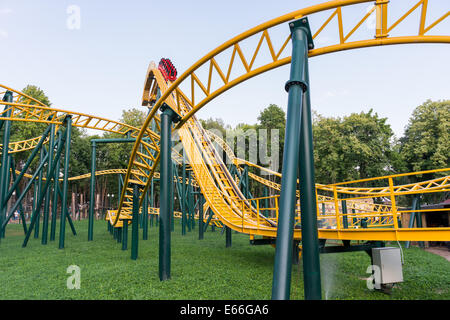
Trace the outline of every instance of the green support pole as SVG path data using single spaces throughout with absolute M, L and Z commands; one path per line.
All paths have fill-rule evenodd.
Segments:
M 143 219 L 143 240 L 148 240 L 148 193 L 146 190 L 144 197 L 142 213 Z
M 90 198 L 89 209 L 88 232 L 88 241 L 92 241 L 93 239 L 94 218 L 95 200 L 95 182 L 96 160 L 96 142 L 92 140 L 91 145 L 91 168 L 90 191 Z
M 269 196 L 269 193 L 268 186 L 264 186 L 263 188 L 264 192 L 264 197 L 267 197 Z M 269 199 L 267 198 L 264 201 L 264 207 L 265 209 L 269 208 Z M 266 210 L 265 210 L 263 214 L 263 216 L 267 217 L 268 216 L 268 212 L 270 211 Z
M 139 234 L 139 185 L 135 184 L 133 186 L 133 203 L 132 220 L 132 224 L 131 247 L 131 259 L 135 261 L 138 257 Z
M 122 219 L 123 223 L 122 240 L 122 250 L 127 250 L 128 236 L 128 219 Z M 109 223 L 108 224 L 109 226 Z
M 172 185 L 171 190 L 172 188 L 171 202 L 172 210 L 171 208 L 170 220 L 171 232 L 175 231 L 174 230 L 174 211 L 173 207 L 175 202 L 174 195 L 174 182 L 173 177 L 174 167 L 172 163 L 171 167 L 172 177 L 171 181 Z
M 59 245 L 59 249 L 63 249 L 65 244 L 65 228 L 66 218 L 68 214 L 67 209 L 68 180 L 69 174 L 70 154 L 71 138 L 72 120 L 72 116 L 67 116 L 65 120 L 66 126 L 66 130 L 64 162 L 64 171 L 62 193 L 62 204 L 60 224 Z
M 420 210 L 420 196 L 415 195 L 413 199 L 412 204 L 411 210 L 415 211 L 416 212 L 411 212 L 409 221 L 408 228 L 414 228 L 414 223 L 416 223 L 416 228 L 421 228 L 422 226 L 422 221 L 421 216 L 418 210 Z M 410 246 L 411 241 L 406 241 L 405 243 L 405 247 L 407 250 Z M 420 241 L 422 242 L 419 242 L 419 247 L 423 248 L 424 246 L 424 242 Z
M 14 187 L 14 186 L 17 180 L 17 177 L 15 171 L 15 167 L 13 158 L 11 155 L 10 160 L 10 165 L 12 176 L 14 183 L 13 187 L 11 189 L 16 192 L 17 195 L 22 194 L 17 183 L 16 187 Z M 24 234 L 28 233 L 27 232 L 26 220 L 23 207 L 21 201 L 19 204 L 19 211 L 21 218 L 24 231 Z
M 120 243 L 121 243 L 122 239 L 122 229 L 120 226 L 118 229 L 117 227 L 118 233 L 117 242 Z
M 194 220 L 196 204 L 195 197 L 195 191 L 194 187 L 193 187 L 190 182 L 191 190 L 190 195 L 189 195 L 191 198 L 191 205 L 190 216 L 190 220 L 191 230 L 194 230 L 195 228 L 195 218 Z M 192 174 L 191 172 L 191 176 L 192 178 Z
M 277 300 L 287 300 L 290 296 L 291 268 L 293 233 L 293 229 L 294 223 L 298 166 L 300 125 L 303 98 L 304 85 L 301 81 L 303 80 L 304 64 L 307 48 L 306 37 L 304 32 L 292 32 L 293 52 L 291 57 L 296 57 L 300 54 L 300 58 L 293 58 L 291 64 L 291 72 L 288 90 L 289 94 L 288 99 L 287 116 L 282 173 L 281 190 L 277 231 L 275 257 L 272 290 L 272 299 Z
M 6 220 L 3 221 L 0 232 L 4 231 L 5 228 L 9 220 L 20 205 L 25 195 L 30 189 L 39 173 L 42 169 L 45 163 L 46 162 L 41 162 L 35 172 L 23 191 L 22 192 L 18 197 L 16 201 L 12 207 L 10 208 L 9 212 L 6 217 Z M 34 227 L 35 226 L 30 224 L 30 226 L 27 231 L 26 236 L 27 237 L 31 236 Z M 32 214 L 32 221 L 34 216 L 35 219 L 35 214 Z
M 41 206 L 40 205 L 35 208 L 37 216 L 36 221 L 34 232 L 34 238 L 38 238 L 39 237 L 40 217 L 41 210 Z M 39 174 L 38 178 L 36 195 L 35 202 L 36 203 L 41 193 L 43 172 L 42 170 Z M 42 162 L 44 158 L 44 153 L 45 151 L 43 147 L 41 150 L 40 157 L 40 161 Z
M 346 200 L 342 200 L 341 203 L 342 208 L 343 226 L 344 229 L 348 229 L 348 218 L 347 214 L 348 212 Z
M 422 222 L 422 216 L 421 212 L 418 212 L 416 216 L 417 220 L 417 226 L 418 228 L 422 228 L 423 227 Z M 425 248 L 425 243 L 423 241 L 419 241 L 419 247 L 423 249 Z M 417 207 L 418 205 L 418 210 L 420 210 L 421 209 L 420 198 L 419 196 Z
M 3 139 L 3 144 L 1 161 L 0 182 L 0 225 L 2 225 L 6 218 L 7 202 L 5 204 L 5 198 L 9 185 L 9 180 L 7 179 L 9 172 L 9 145 L 11 125 L 11 121 L 3 121 L 3 132 L 4 130 Z M 3 101 L 8 102 L 13 102 L 13 93 L 7 90 L 3 97 Z M 6 112 L 4 116 L 9 118 L 11 115 L 11 109 L 5 106 Z M 5 234 L 4 227 L 0 232 L 0 238 L 4 238 Z
M 206 231 L 208 226 L 214 214 L 212 210 L 210 209 L 208 209 L 207 212 L 209 211 L 210 213 L 206 222 L 203 228 L 205 233 Z M 215 224 L 212 224 L 212 228 L 214 225 Z
M 48 188 L 46 193 L 44 207 L 43 223 L 42 232 L 42 238 L 41 243 L 46 246 L 48 239 L 48 230 L 49 216 L 50 204 L 51 192 L 51 188 Z M 50 170 L 50 164 L 53 160 L 54 145 L 55 133 L 55 124 L 50 124 L 51 128 L 49 145 L 48 154 L 48 158 L 47 163 L 48 161 L 47 175 L 46 179 L 49 180 L 56 174 Z
M 283 162 L 279 215 L 277 231 L 275 258 L 272 291 L 272 300 L 286 300 L 290 298 L 291 271 L 293 246 L 293 232 L 296 204 L 296 193 L 298 170 L 305 171 L 305 167 L 311 170 L 310 165 L 299 165 L 301 127 L 303 115 L 304 93 L 307 89 L 306 73 L 308 53 L 308 48 L 312 46 L 312 39 L 306 17 L 290 23 L 292 43 L 292 57 L 290 73 L 290 80 L 286 83 L 285 88 L 289 93 Z M 301 178 L 300 190 L 304 189 L 308 193 L 303 196 L 302 215 L 302 229 L 307 219 L 306 229 L 310 229 L 310 213 L 307 207 L 312 200 L 315 205 L 315 196 L 311 198 L 311 191 L 308 183 L 311 178 L 300 174 Z M 310 242 L 308 238 L 306 243 L 307 247 Z M 307 138 L 303 133 L 303 141 Z M 302 143 L 303 148 L 309 146 Z M 315 195 L 315 189 L 311 190 Z M 305 215 L 304 209 L 308 211 Z
M 50 229 L 50 241 L 55 241 L 56 234 L 57 218 L 58 199 L 60 199 L 59 194 L 59 190 L 60 186 L 59 186 L 60 164 L 60 160 L 58 160 L 56 164 L 55 173 L 53 184 L 54 188 L 52 208 L 51 228 Z M 60 131 L 58 133 L 58 140 L 61 140 L 62 135 Z
M 299 158 L 300 194 L 302 195 L 300 199 L 301 211 L 302 239 L 302 252 L 304 283 L 304 294 L 306 300 L 321 300 L 322 296 L 321 289 L 320 261 L 319 250 L 319 244 L 317 226 L 317 210 L 315 180 L 313 145 L 312 122 L 311 110 L 308 55 L 307 48 L 312 49 L 313 45 L 307 18 L 305 17 L 293 23 L 292 31 L 300 37 L 296 42 L 302 42 L 304 47 L 304 53 L 292 58 L 295 59 L 304 58 L 304 80 L 307 89 L 303 97 L 303 104 L 300 129 L 300 154 Z
M 182 200 L 181 198 L 182 224 L 182 229 L 181 233 L 182 235 L 186 235 L 186 189 L 187 191 L 186 182 L 186 171 L 185 152 L 183 148 L 183 152 L 182 173 L 182 183 L 181 187 L 182 189 L 181 196 Z
M 155 204 L 154 203 L 154 181 L 153 177 L 151 181 L 150 192 L 150 207 L 154 208 Z M 154 223 L 154 214 L 151 214 L 150 221 L 150 226 L 153 227 Z
M 160 204 L 160 214 L 159 218 L 160 222 L 159 237 L 159 276 L 161 281 L 170 279 L 171 261 L 171 241 L 170 218 L 173 212 L 173 176 L 171 159 L 172 145 L 171 140 L 172 128 L 172 124 L 177 122 L 181 119 L 165 102 L 161 108 L 162 113 L 160 119 L 161 124 L 160 155 L 160 195 L 161 199 Z
M 36 208 L 31 215 L 31 219 L 27 234 L 26 235 L 22 247 L 26 247 L 28 241 L 33 229 L 36 222 L 37 215 L 35 210 L 41 205 L 42 201 L 42 197 L 40 197 L 36 206 Z M 62 140 L 62 135 L 60 135 L 58 141 L 58 147 L 55 158 L 51 164 L 51 171 L 53 171 L 59 161 L 63 148 L 67 140 Z M 38 174 L 42 169 L 44 162 L 41 162 L 37 169 L 35 173 L 30 180 L 31 180 L 24 190 L 23 189 L 22 194 L 16 202 L 20 202 L 25 194 L 30 188 L 32 183 L 36 178 Z M 51 180 L 45 182 L 44 191 L 45 192 L 51 183 Z M 10 211 L 11 215 L 17 207 L 16 204 Z
M 203 240 L 204 238 L 204 226 L 203 228 L 204 223 L 203 218 L 204 214 L 203 209 L 204 198 L 203 194 L 200 193 L 199 196 L 199 240 Z
M 187 215 L 186 220 L 188 231 L 189 232 L 191 232 L 191 215 L 193 210 L 192 205 L 193 207 L 193 200 L 192 198 L 193 194 L 191 182 L 191 170 L 187 171 L 188 182 L 186 198 L 187 198 Z
M 226 248 L 228 248 L 232 246 L 232 232 L 231 228 L 228 227 L 224 225 L 226 236 Z

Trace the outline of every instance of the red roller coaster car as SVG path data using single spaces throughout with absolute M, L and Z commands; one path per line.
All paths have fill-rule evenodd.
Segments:
M 171 59 L 168 59 L 162 58 L 159 63 L 158 68 L 161 72 L 166 81 L 175 81 L 177 78 L 177 71 L 170 60 Z

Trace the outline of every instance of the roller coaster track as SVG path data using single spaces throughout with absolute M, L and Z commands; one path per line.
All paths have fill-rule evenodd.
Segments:
M 159 150 L 159 135 L 148 128 L 141 130 L 132 126 L 116 121 L 91 115 L 49 107 L 35 99 L 16 90 L 0 84 L 0 88 L 4 90 L 13 92 L 13 102 L 0 101 L 0 104 L 5 106 L 3 111 L 0 114 L 0 120 L 4 120 L 50 124 L 54 124 L 58 127 L 62 124 L 67 115 L 72 117 L 72 125 L 79 128 L 99 130 L 106 132 L 118 134 L 135 138 L 140 134 L 147 139 L 141 142 L 141 150 L 145 150 L 142 154 L 149 160 L 154 161 L 154 166 L 149 167 L 152 175 L 157 165 L 157 158 L 153 157 L 153 152 Z M 12 151 L 19 152 L 34 148 L 41 137 L 37 137 L 32 139 L 10 143 L 8 148 Z M 147 175 L 141 168 L 137 168 L 134 176 L 138 183 L 144 184 L 141 180 L 142 175 L 137 173 L 141 172 L 146 179 Z M 121 201 L 126 204 L 124 208 L 125 212 L 131 212 L 131 195 L 127 202 Z M 153 117 L 157 128 L 159 128 L 159 117 Z M 129 193 L 132 190 L 125 187 Z
M 195 117 L 195 113 L 216 97 L 237 85 L 255 76 L 290 63 L 289 49 L 290 35 L 286 27 L 286 36 L 278 47 L 273 36 L 275 28 L 294 19 L 308 15 L 313 32 L 313 39 L 320 39 L 323 30 L 330 26 L 334 19 L 337 23 L 337 40 L 320 41 L 320 46 L 309 50 L 309 57 L 346 50 L 376 46 L 413 43 L 450 43 L 450 35 L 431 35 L 432 31 L 450 15 L 449 10 L 429 23 L 431 0 L 420 0 L 414 6 L 404 9 L 403 13 L 390 22 L 387 9 L 400 1 L 370 0 L 334 0 L 299 10 L 269 21 L 249 30 L 226 42 L 202 58 L 184 72 L 177 80 L 166 82 L 157 67 L 150 65 L 146 75 L 143 97 L 143 105 L 152 107 L 141 129 L 98 117 L 46 107 L 32 98 L 15 91 L 15 102 L 2 102 L 6 107 L 0 115 L 0 120 L 25 121 L 61 125 L 66 115 L 72 115 L 74 126 L 112 132 L 136 138 L 126 173 L 118 210 L 114 223 L 118 224 L 120 215 L 129 216 L 132 210 L 132 184 L 140 186 L 140 205 L 153 177 L 160 158 L 159 139 L 160 122 L 157 112 L 164 102 L 180 115 L 181 120 L 176 126 L 197 182 L 209 206 L 224 224 L 234 230 L 252 235 L 275 237 L 277 217 L 266 217 L 259 206 L 261 199 L 255 199 L 256 207 L 244 197 L 214 148 L 211 141 Z M 324 198 L 323 202 L 333 201 L 335 213 L 328 218 L 335 219 L 334 229 L 319 229 L 319 238 L 358 240 L 450 240 L 450 228 L 433 228 L 419 229 L 398 227 L 397 220 L 400 209 L 395 203 L 395 196 L 450 190 L 448 176 L 424 182 L 395 186 L 393 180 L 401 175 L 371 179 L 387 180 L 389 186 L 377 187 L 350 187 L 340 184 L 317 186 L 317 191 L 332 195 L 332 200 Z M 339 209 L 339 194 L 353 195 L 352 200 L 379 197 L 388 197 L 392 200 L 391 209 L 386 213 L 375 212 L 383 222 L 388 215 L 393 221 L 393 225 L 387 224 L 385 228 L 360 229 L 356 228 L 341 228 L 344 215 Z M 420 11 L 417 29 L 412 32 L 396 34 L 399 24 L 416 11 Z M 360 37 L 357 32 L 373 13 L 376 18 L 376 26 L 373 38 Z M 347 6 L 359 10 L 361 18 L 356 24 L 350 24 L 345 13 Z M 32 140 L 18 143 L 16 147 L 9 145 L 9 150 L 22 150 L 33 147 Z M 257 42 L 256 48 L 248 49 L 247 43 L 252 40 Z M 294 238 L 301 239 L 301 230 L 294 229 Z M 149 129 L 152 120 L 156 125 L 156 132 Z M 366 11 L 368 2 L 374 5 Z M 450 169 L 434 170 L 441 173 Z M 4 116 L 11 110 L 11 117 Z
M 144 131 L 156 116 L 160 107 L 165 103 L 181 116 L 181 120 L 176 126 L 201 189 L 209 205 L 225 224 L 232 229 L 253 235 L 276 237 L 276 226 L 268 219 L 262 217 L 236 189 L 236 185 L 221 161 L 215 154 L 207 136 L 202 133 L 202 129 L 193 115 L 217 96 L 248 79 L 268 71 L 290 63 L 288 45 L 290 41 L 289 33 L 280 47 L 276 47 L 270 35 L 274 27 L 307 15 L 313 30 L 313 39 L 320 38 L 321 33 L 334 18 L 338 22 L 337 40 L 322 41 L 322 46 L 309 49 L 309 57 L 340 51 L 375 46 L 414 43 L 450 43 L 450 35 L 431 35 L 432 30 L 449 16 L 448 11 L 430 23 L 426 21 L 430 19 L 429 0 L 420 0 L 414 6 L 404 9 L 404 13 L 391 22 L 388 18 L 388 10 L 394 1 L 374 0 L 335 0 L 298 10 L 267 22 L 249 30 L 226 42 L 202 58 L 189 68 L 174 82 L 165 82 L 157 69 L 151 65 L 147 73 L 143 96 L 143 104 L 152 106 L 132 151 L 125 179 L 126 184 L 140 183 L 144 185 L 142 189 L 147 190 L 155 162 L 139 153 L 143 141 Z M 368 230 L 342 230 L 339 225 L 335 230 L 319 230 L 319 238 L 376 240 L 413 240 L 429 238 L 450 238 L 449 229 L 424 230 L 391 228 Z M 393 188 L 391 176 L 389 186 L 380 188 L 345 188 L 338 184 L 324 186 L 326 192 L 356 194 L 367 198 L 367 193 L 395 197 L 395 192 L 406 194 L 426 192 L 428 186 L 435 189 L 431 191 L 448 189 L 448 179 Z M 399 24 L 416 10 L 420 10 L 420 18 L 413 35 L 405 34 L 395 35 Z M 376 17 L 376 26 L 374 38 L 357 38 L 358 29 L 373 13 Z M 349 24 L 344 13 L 347 7 L 352 7 L 361 11 L 361 19 L 347 30 Z M 245 55 L 245 41 L 256 38 L 257 47 Z M 134 173 L 136 169 L 148 172 L 147 179 L 138 179 Z M 126 209 L 122 203 L 129 195 L 128 188 L 123 190 L 119 212 Z M 294 237 L 299 239 L 301 235 L 299 230 L 294 230 Z M 155 150 L 154 158 L 159 162 L 159 150 Z M 269 54 L 261 54 L 263 46 L 268 50 Z M 373 4 L 370 10 L 365 10 L 369 1 Z M 396 218 L 396 207 L 392 214 Z M 227 59 L 227 53 L 232 57 Z

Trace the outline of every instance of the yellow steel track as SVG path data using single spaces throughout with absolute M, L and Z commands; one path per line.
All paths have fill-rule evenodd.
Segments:
M 147 72 L 143 96 L 143 105 L 150 105 L 152 108 L 144 124 L 143 129 L 147 128 L 164 101 L 181 116 L 181 121 L 176 125 L 197 180 L 208 204 L 224 224 L 235 230 L 252 235 L 276 237 L 276 226 L 270 219 L 266 219 L 259 214 L 258 208 L 253 208 L 236 188 L 236 184 L 223 164 L 216 156 L 193 115 L 217 96 L 244 81 L 265 72 L 290 63 L 290 57 L 287 48 L 291 38 L 288 33 L 282 45 L 276 48 L 270 34 L 273 27 L 307 15 L 311 22 L 317 13 L 328 13 L 327 18 L 315 28 L 313 22 L 313 37 L 317 38 L 332 20 L 336 19 L 338 23 L 338 41 L 317 47 L 309 51 L 309 57 L 345 50 L 375 46 L 414 43 L 450 43 L 450 35 L 431 35 L 432 30 L 449 16 L 449 12 L 444 12 L 440 18 L 427 22 L 428 0 L 418 1 L 416 5 L 405 9 L 404 13 L 389 24 L 388 16 L 389 2 L 382 0 L 335 0 L 302 9 L 269 21 L 247 31 L 223 44 L 202 58 L 189 68 L 174 82 L 166 83 L 157 69 L 151 65 Z M 338 204 L 336 208 L 337 228 L 332 230 L 319 230 L 319 238 L 375 240 L 414 240 L 430 237 L 434 237 L 450 239 L 450 229 L 412 229 L 398 228 L 396 221 L 398 212 L 394 200 L 392 213 L 394 227 L 367 231 L 358 229 L 341 230 Z M 337 204 L 339 193 L 358 194 L 360 198 L 378 196 L 387 196 L 393 199 L 400 194 L 425 193 L 429 187 L 434 191 L 448 189 L 448 179 L 409 186 L 396 187 L 392 185 L 394 177 L 389 177 L 387 186 L 382 188 L 346 188 L 339 185 L 324 186 L 324 191 L 334 193 L 334 203 Z M 125 178 L 125 183 L 135 182 L 136 178 L 132 171 L 138 168 L 150 171 L 151 165 L 139 152 L 144 134 L 141 130 L 133 149 Z M 416 10 L 420 10 L 420 17 L 414 35 L 394 35 L 399 24 Z M 364 7 L 358 7 L 361 12 L 361 19 L 349 29 L 343 13 L 346 7 L 369 2 L 373 3 L 373 7 L 367 13 Z M 356 39 L 357 31 L 373 12 L 376 16 L 376 30 L 372 39 Z M 245 41 L 256 37 L 258 45 L 249 53 L 245 53 L 244 46 Z M 222 56 L 226 52 L 231 53 L 231 58 L 225 64 L 221 64 Z M 144 183 L 143 189 L 147 189 L 152 172 Z M 264 45 L 270 54 L 259 54 Z M 301 238 L 300 230 L 294 230 L 295 238 Z M 125 199 L 128 195 L 125 189 L 121 198 Z M 162 95 L 157 99 L 158 89 Z M 207 76 L 202 78 L 201 70 Z M 119 205 L 119 212 L 124 209 Z
M 275 27 L 307 15 L 310 20 L 314 39 L 320 38 L 322 32 L 333 20 L 337 21 L 337 40 L 331 40 L 309 51 L 309 57 L 346 50 L 383 45 L 423 43 L 450 43 L 450 35 L 432 34 L 433 30 L 450 15 L 449 11 L 445 12 L 438 18 L 431 21 L 428 14 L 431 1 L 420 0 L 412 7 L 405 8 L 404 13 L 390 21 L 388 17 L 390 3 L 400 1 L 370 0 L 334 0 L 295 11 L 264 23 L 241 34 L 226 42 L 202 58 L 189 68 L 174 82 L 165 82 L 159 70 L 151 64 L 146 74 L 142 104 L 152 106 L 143 126 L 139 129 L 102 118 L 50 108 L 16 92 L 18 97 L 14 103 L 1 102 L 12 110 L 11 118 L 0 117 L 9 120 L 61 124 L 66 114 L 72 115 L 75 126 L 125 134 L 129 131 L 136 139 L 125 175 L 125 187 L 121 194 L 119 208 L 113 222 L 116 226 L 121 215 L 127 216 L 131 213 L 132 184 L 141 185 L 140 200 L 141 206 L 144 193 L 148 188 L 160 158 L 159 133 L 148 129 L 151 121 L 155 121 L 158 132 L 160 128 L 157 112 L 164 102 L 182 117 L 176 126 L 197 182 L 209 206 L 222 223 L 234 230 L 248 234 L 275 237 L 278 207 L 278 196 L 272 197 L 274 208 L 263 208 L 259 205 L 265 198 L 245 199 L 212 144 L 210 139 L 195 117 L 195 113 L 216 97 L 235 86 L 255 76 L 290 63 L 289 49 L 290 35 L 286 26 L 286 36 L 278 47 L 271 35 Z M 319 228 L 319 238 L 357 240 L 450 240 L 450 228 L 400 228 L 397 219 L 404 210 L 396 205 L 396 197 L 403 195 L 450 191 L 448 168 L 432 171 L 446 176 L 423 182 L 396 186 L 395 182 L 402 174 L 347 183 L 357 186 L 347 186 L 343 184 L 317 185 L 317 201 L 334 207 L 334 212 L 318 217 L 329 222 L 330 229 Z M 357 38 L 358 30 L 371 14 L 376 14 L 376 27 L 372 38 Z M 355 206 L 356 200 L 371 199 L 376 197 L 388 197 L 391 201 L 389 206 L 373 206 L 367 211 Z M 420 12 L 415 31 L 397 35 L 398 25 L 414 12 Z M 357 220 L 363 217 L 371 219 L 369 224 L 377 228 L 360 229 L 352 221 L 347 229 L 342 226 L 344 217 Z M 359 10 L 361 18 L 356 24 L 347 22 L 345 12 L 347 6 Z M 350 209 L 358 211 L 344 214 L 340 203 L 342 194 L 349 196 Z M 358 184 L 377 180 L 383 187 L 369 187 Z M 245 42 L 253 39 L 259 44 L 248 52 Z M 18 149 L 32 148 L 32 142 L 23 143 Z M 301 230 L 294 229 L 294 238 L 301 239 Z M 270 217 L 263 216 L 262 210 L 273 211 Z M 366 12 L 367 2 L 374 5 Z M 264 47 L 269 54 L 261 54 Z M 222 59 L 228 54 L 232 56 L 228 59 Z M 279 185 L 270 184 L 276 190 Z M 143 140 L 150 137 L 150 142 Z M 261 183 L 268 183 L 260 178 Z

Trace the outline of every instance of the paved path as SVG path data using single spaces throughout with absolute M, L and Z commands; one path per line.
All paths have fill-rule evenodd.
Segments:
M 434 247 L 430 248 L 427 248 L 426 251 L 439 255 L 445 258 L 450 262 L 450 251 L 445 247 Z

